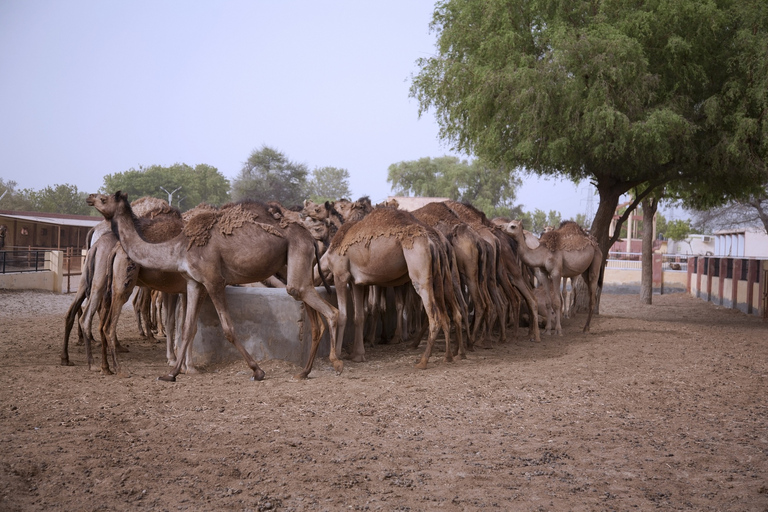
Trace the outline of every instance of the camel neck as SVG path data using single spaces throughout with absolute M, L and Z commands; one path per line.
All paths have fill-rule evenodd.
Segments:
M 112 220 L 113 229 L 116 233 L 120 242 L 130 259 L 143 267 L 160 270 L 178 272 L 178 261 L 172 258 L 174 254 L 179 254 L 178 247 L 182 242 L 183 235 L 177 236 L 168 241 L 157 243 L 151 243 L 146 241 L 138 230 L 131 211 L 122 206 Z

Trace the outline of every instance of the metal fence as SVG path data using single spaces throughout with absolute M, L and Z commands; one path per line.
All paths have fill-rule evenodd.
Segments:
M 642 270 L 642 253 L 618 252 L 609 252 L 606 264 L 606 269 L 623 269 Z M 662 254 L 662 271 L 673 271 L 687 272 L 687 260 L 690 255 L 686 254 Z
M 11 273 L 49 271 L 51 270 L 51 250 L 34 250 L 15 249 L 0 251 L 0 274 Z

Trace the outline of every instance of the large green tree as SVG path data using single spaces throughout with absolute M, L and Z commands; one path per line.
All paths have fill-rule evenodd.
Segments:
M 288 207 L 302 204 L 306 197 L 308 169 L 306 165 L 290 161 L 285 154 L 264 144 L 259 150 L 254 150 L 244 164 L 237 178 L 232 181 L 232 195 L 234 200 L 250 199 L 263 202 L 272 201 L 277 201 Z
M 57 184 L 37 191 L 25 189 L 23 192 L 31 202 L 33 211 L 82 215 L 91 215 L 98 214 L 86 202 L 88 194 L 85 192 L 79 192 L 76 186 L 67 184 Z
M 389 166 L 387 179 L 396 194 L 432 197 L 446 197 L 458 201 L 469 202 L 486 213 L 489 217 L 498 216 L 509 216 L 518 217 L 522 213 L 519 205 L 515 205 L 516 190 L 521 182 L 514 174 L 507 169 L 489 165 L 479 159 L 475 159 L 471 162 L 452 156 L 445 156 L 437 158 L 424 157 L 418 160 L 400 162 Z
M 206 164 L 199 164 L 194 167 L 181 163 L 177 163 L 169 167 L 155 165 L 104 176 L 104 184 L 101 191 L 109 193 L 119 190 L 126 192 L 130 200 L 145 196 L 150 196 L 162 199 L 169 200 L 172 205 L 178 207 L 183 211 L 190 209 L 203 202 L 213 205 L 220 205 L 229 201 L 229 181 L 216 168 Z
M 34 206 L 27 195 L 25 190 L 17 190 L 17 182 L 10 180 L 6 181 L 2 178 L 0 178 L 0 209 L 4 210 L 25 211 L 30 211 L 34 210 Z
M 434 110 L 442 138 L 462 150 L 509 168 L 523 168 L 539 174 L 565 177 L 574 181 L 591 180 L 601 199 L 590 229 L 606 255 L 609 248 L 609 227 L 621 194 L 643 185 L 634 206 L 661 185 L 690 192 L 688 196 L 713 203 L 742 192 L 765 178 L 765 63 L 766 3 L 758 0 L 559 0 L 521 2 L 517 0 L 446 0 L 437 3 L 431 26 L 438 36 L 435 55 L 418 60 L 419 71 L 413 78 L 411 93 L 419 100 L 421 112 Z
M 327 166 L 314 169 L 310 180 L 307 185 L 307 194 L 314 202 L 321 203 L 327 201 L 334 201 L 341 198 L 351 198 L 351 192 L 349 184 L 350 173 L 345 169 Z

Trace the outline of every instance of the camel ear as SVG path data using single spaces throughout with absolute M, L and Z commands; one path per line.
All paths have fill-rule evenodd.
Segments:
M 309 202 L 308 198 L 307 200 L 306 198 L 303 203 L 303 206 L 306 208 L 308 206 Z
M 326 210 L 330 210 L 332 208 L 332 204 L 328 201 L 325 201 L 325 206 Z

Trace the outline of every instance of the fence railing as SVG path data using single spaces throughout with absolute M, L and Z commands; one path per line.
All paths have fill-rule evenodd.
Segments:
M 0 251 L 0 273 L 4 274 L 9 273 L 51 271 L 51 250 L 31 250 L 15 249 Z
M 642 253 L 628 252 L 609 252 L 606 264 L 606 268 L 611 269 L 621 269 L 642 270 Z M 683 254 L 662 254 L 662 271 L 674 271 L 687 272 L 687 258 L 691 255 Z

